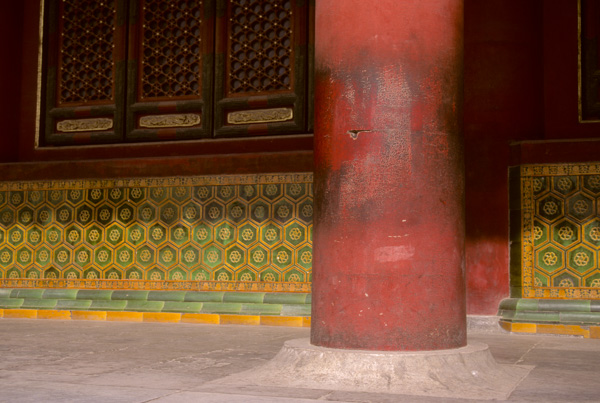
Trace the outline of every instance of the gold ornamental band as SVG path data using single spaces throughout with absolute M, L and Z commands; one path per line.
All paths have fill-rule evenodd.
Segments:
M 237 125 L 245 124 L 266 123 L 287 121 L 293 119 L 293 108 L 273 108 L 271 109 L 250 110 L 244 111 L 237 111 L 228 113 L 227 118 L 227 123 Z
M 193 114 L 172 114 L 160 115 L 144 116 L 139 119 L 139 126 L 146 128 L 156 128 L 179 127 L 189 127 L 199 125 L 201 121 L 201 116 L 197 114 Z
M 89 119 L 62 120 L 57 123 L 57 131 L 62 132 L 78 132 L 101 131 L 108 130 L 113 127 L 113 120 L 109 118 L 92 118 Z

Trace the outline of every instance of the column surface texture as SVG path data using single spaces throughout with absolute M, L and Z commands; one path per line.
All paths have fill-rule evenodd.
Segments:
M 461 125 L 462 109 L 463 0 L 318 0 L 316 4 L 315 77 L 315 198 L 313 300 L 311 343 L 319 346 L 348 349 L 403 351 L 451 349 L 466 345 L 466 325 L 464 271 L 464 171 Z

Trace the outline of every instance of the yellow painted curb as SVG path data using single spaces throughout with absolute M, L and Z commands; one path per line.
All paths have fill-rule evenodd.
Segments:
M 220 316 L 217 314 L 187 314 L 183 314 L 181 320 L 182 323 L 209 324 L 220 324 Z
M 102 321 L 106 320 L 107 316 L 107 312 L 105 311 L 72 311 L 71 314 L 71 318 L 74 320 L 100 320 Z
M 220 324 L 227 324 L 248 325 L 260 325 L 260 316 L 256 315 L 239 315 L 222 314 L 220 317 Z
M 536 324 L 526 323 L 512 323 L 512 332 L 529 333 L 536 333 Z
M 67 320 L 71 320 L 71 313 L 70 311 L 60 310 L 38 310 L 38 313 L 37 318 L 40 319 L 46 319 Z
M 154 312 L 152 313 L 143 313 L 143 321 L 146 322 L 174 323 L 177 323 L 181 321 L 182 313 L 160 313 Z
M 589 332 L 590 338 L 599 339 L 600 339 L 600 326 L 590 326 Z
M 312 318 L 300 316 L 243 315 L 225 314 L 190 314 L 159 312 L 106 311 L 85 311 L 18 309 L 0 309 L 0 318 L 52 319 L 59 320 L 84 320 L 146 322 L 173 323 L 254 325 L 297 327 L 310 327 Z M 600 338 L 600 327 L 598 327 L 598 338 Z
M 301 327 L 303 327 L 303 317 L 275 316 L 268 316 L 260 316 L 260 325 L 273 326 Z
M 499 322 L 500 327 L 504 330 L 510 332 L 512 331 L 512 324 L 513 323 L 501 320 Z
M 577 325 L 559 325 L 537 324 L 537 333 L 549 334 L 572 335 L 582 336 L 586 338 L 590 338 L 590 331 L 581 327 Z
M 5 309 L 4 312 L 4 318 L 19 318 L 36 319 L 38 311 L 34 309 Z
M 111 312 L 107 312 L 106 321 L 125 321 L 138 322 L 142 322 L 144 313 L 140 312 L 119 311 Z

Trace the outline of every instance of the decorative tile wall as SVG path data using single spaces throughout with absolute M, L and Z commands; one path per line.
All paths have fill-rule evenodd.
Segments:
M 0 276 L 3 287 L 55 287 L 165 289 L 220 289 L 270 291 L 310 291 L 312 264 L 312 226 L 313 204 L 312 173 L 295 174 L 170 178 L 0 183 Z
M 551 165 L 522 166 L 520 174 L 521 196 L 521 242 L 522 296 L 526 298 L 600 298 L 600 164 Z

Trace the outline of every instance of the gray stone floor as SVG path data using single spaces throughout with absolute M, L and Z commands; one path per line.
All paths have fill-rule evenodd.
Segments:
M 362 393 L 282 387 L 275 378 L 271 387 L 255 387 L 211 385 L 211 381 L 256 367 L 275 356 L 286 340 L 308 336 L 310 330 L 303 328 L 135 323 L 112 322 L 0 319 L 0 402 L 272 402 L 293 403 L 323 401 L 351 402 L 457 402 L 465 399 L 442 399 L 381 393 Z M 600 340 L 552 336 L 524 336 L 511 334 L 470 332 L 470 341 L 487 342 L 498 363 L 531 365 L 536 367 L 511 394 L 509 401 L 527 402 L 571 402 L 600 401 Z

